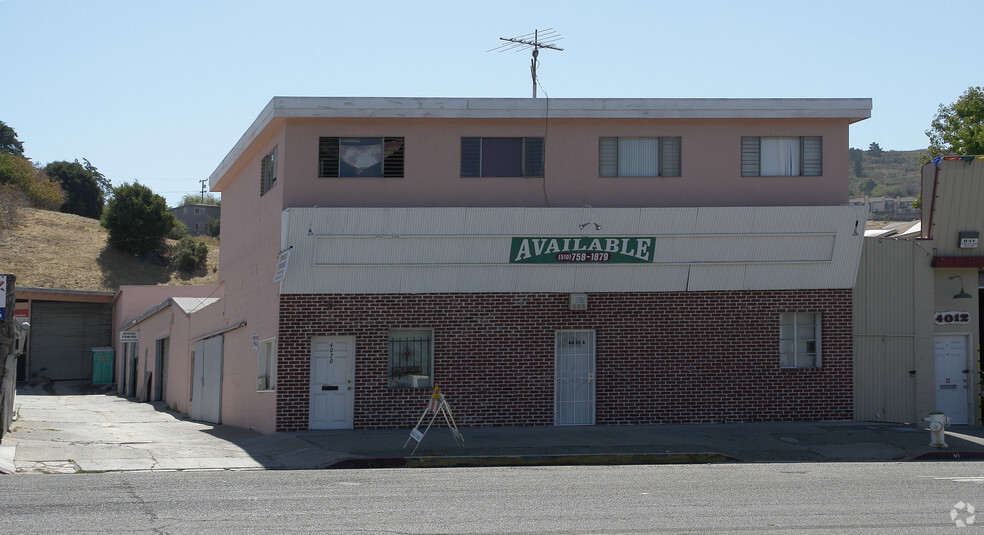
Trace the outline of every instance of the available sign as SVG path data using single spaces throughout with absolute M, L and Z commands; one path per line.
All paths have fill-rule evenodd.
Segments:
M 515 237 L 511 241 L 510 263 L 531 263 L 542 264 L 565 263 L 653 263 L 655 237 Z

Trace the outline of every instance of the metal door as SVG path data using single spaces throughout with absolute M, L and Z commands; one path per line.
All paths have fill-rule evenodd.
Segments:
M 579 331 L 560 331 L 556 332 L 555 355 L 555 426 L 577 425 L 595 425 L 595 332 L 588 330 Z
M 951 419 L 952 424 L 969 424 L 969 396 L 968 381 L 967 336 L 937 336 L 935 340 L 936 380 L 936 410 L 942 412 Z
M 223 336 L 218 336 L 198 341 L 195 346 L 191 412 L 192 419 L 214 423 L 220 423 L 221 409 L 222 370 Z
M 156 401 L 167 401 L 166 392 L 169 355 L 169 336 L 158 340 L 156 343 L 156 358 L 154 387 L 155 391 L 152 398 Z
M 309 429 L 349 429 L 353 427 L 354 407 L 355 337 L 313 337 L 311 345 L 311 377 L 309 423 Z

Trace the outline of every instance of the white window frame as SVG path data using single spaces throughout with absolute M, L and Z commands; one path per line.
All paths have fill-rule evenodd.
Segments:
M 434 388 L 434 336 L 433 329 L 423 328 L 400 329 L 391 329 L 387 337 L 388 359 L 387 372 L 389 389 Z M 415 359 L 414 353 L 418 353 L 423 350 L 427 352 L 422 359 Z M 419 366 L 418 373 L 413 373 L 407 368 L 413 368 Z M 408 350 L 411 352 L 406 357 L 400 356 Z M 424 360 L 419 365 L 417 360 Z
M 681 162 L 682 142 L 681 137 L 599 137 L 599 177 L 681 177 Z
M 277 354 L 276 337 L 259 340 L 257 349 L 258 357 L 257 391 L 271 391 L 276 390 L 277 358 Z
M 780 368 L 789 369 L 809 369 L 822 367 L 822 347 L 821 343 L 822 317 L 821 312 L 811 311 L 796 311 L 794 312 L 781 312 L 779 316 L 779 339 Z

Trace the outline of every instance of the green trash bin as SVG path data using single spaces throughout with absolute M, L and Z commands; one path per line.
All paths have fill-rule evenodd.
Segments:
M 92 347 L 93 355 L 93 366 L 92 385 L 110 385 L 113 381 L 113 375 L 114 361 L 113 354 L 114 352 L 112 347 Z

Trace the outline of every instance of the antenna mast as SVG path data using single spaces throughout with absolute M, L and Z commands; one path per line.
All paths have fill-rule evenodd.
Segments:
M 533 33 L 511 38 L 498 38 L 502 41 L 506 41 L 506 43 L 489 50 L 502 52 L 509 50 L 522 50 L 532 46 L 531 72 L 533 85 L 533 98 L 537 98 L 537 77 L 536 72 L 538 61 L 539 49 L 542 48 L 563 51 L 564 49 L 557 47 L 553 43 L 563 38 L 552 27 L 541 33 L 537 29 Z

